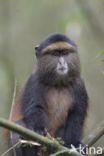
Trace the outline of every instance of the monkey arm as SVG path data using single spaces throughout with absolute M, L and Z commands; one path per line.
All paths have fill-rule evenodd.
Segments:
M 66 129 L 64 137 L 64 139 L 66 146 L 70 146 L 72 144 L 76 147 L 78 147 L 81 142 L 81 136 L 84 124 L 85 119 L 87 114 L 88 100 L 88 96 L 83 82 L 80 78 L 76 84 L 74 84 L 73 89 L 74 105 L 74 107 L 71 113 L 70 111 L 69 114 L 68 119 L 66 125 Z
M 47 128 L 47 123 L 48 125 L 46 110 L 44 109 L 45 103 L 43 96 L 44 91 L 42 86 L 40 85 L 38 85 L 38 81 L 36 79 L 35 75 L 32 75 L 29 79 L 23 92 L 21 98 L 19 107 L 15 107 L 14 113 L 13 113 L 12 117 L 16 123 L 26 127 L 43 135 L 46 135 L 47 132 L 46 132 L 45 128 Z M 15 150 L 16 156 L 29 156 L 29 155 L 33 156 L 37 156 L 38 147 L 31 146 L 33 147 L 28 146 L 24 147 L 22 146 L 19 148 L 15 148 Z M 18 142 L 21 137 L 17 134 L 16 133 L 12 133 L 11 143 L 9 144 L 13 145 Z M 16 110 L 18 111 L 15 111 Z M 18 112 L 20 113 L 17 113 Z
M 70 116 L 67 122 L 67 125 L 64 137 L 65 145 L 69 147 L 70 147 L 71 144 L 75 146 L 76 147 L 78 147 L 81 142 L 81 138 L 82 130 L 84 122 L 84 120 L 85 116 L 83 116 L 79 113 L 76 111 L 75 112 L 71 112 Z
M 39 134 L 46 135 L 47 131 L 46 132 L 48 120 L 47 119 L 47 115 L 44 110 L 43 107 L 42 107 L 38 105 L 39 106 L 34 107 L 34 111 L 33 109 L 27 116 L 25 116 L 24 120 L 27 126 L 27 128 L 29 128 L 39 133 Z
M 32 75 L 29 79 L 24 90 L 24 93 L 22 99 L 22 111 L 24 115 L 24 122 L 25 122 L 27 127 L 41 134 L 45 135 L 46 131 L 45 132 L 46 127 L 47 129 L 48 119 L 46 111 L 46 106 L 44 98 L 44 94 L 45 88 L 43 85 L 38 82 L 35 76 L 36 75 Z

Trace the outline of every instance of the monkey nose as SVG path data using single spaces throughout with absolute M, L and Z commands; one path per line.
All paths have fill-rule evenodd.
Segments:
M 59 60 L 59 64 L 61 65 L 65 64 L 65 61 L 63 57 L 60 57 Z

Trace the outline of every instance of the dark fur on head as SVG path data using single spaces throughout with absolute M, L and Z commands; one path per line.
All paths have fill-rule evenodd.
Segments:
M 40 55 L 43 49 L 52 44 L 57 42 L 61 42 L 60 41 L 68 43 L 74 47 L 78 48 L 77 47 L 77 46 L 74 41 L 73 41 L 65 35 L 64 34 L 56 33 L 57 34 L 53 34 L 49 36 L 38 45 L 35 47 L 35 49 L 38 55 Z

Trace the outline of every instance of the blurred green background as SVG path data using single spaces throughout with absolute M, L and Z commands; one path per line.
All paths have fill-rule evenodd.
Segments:
M 104 69 L 104 64 L 102 60 L 104 60 L 104 55 L 100 55 L 100 52 L 104 51 L 104 0 L 65 0 L 17 0 L 0 0 L 0 116 L 3 117 L 8 118 L 11 107 L 14 84 L 15 77 L 17 81 L 17 87 L 19 91 L 23 86 L 36 64 L 35 54 L 34 49 L 35 45 L 39 43 L 45 37 L 51 33 L 58 32 L 65 33 L 77 43 L 79 47 L 79 53 L 81 61 L 82 67 L 82 74 L 85 80 L 86 86 L 89 94 L 90 100 L 90 105 L 88 119 L 85 130 L 85 134 L 87 135 L 91 132 L 92 128 L 96 128 L 100 122 L 104 119 L 104 77 L 103 73 Z M 4 150 L 4 140 L 0 136 L 0 155 Z M 104 146 L 104 138 L 100 140 L 99 145 Z M 0 129 L 2 133 L 2 129 L 0 128 Z

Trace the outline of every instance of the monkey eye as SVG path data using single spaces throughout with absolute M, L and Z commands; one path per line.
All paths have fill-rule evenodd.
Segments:
M 67 55 L 71 52 L 68 50 L 55 50 L 50 53 L 50 54 L 54 56 L 56 56 Z
M 70 54 L 71 53 L 75 52 L 75 50 L 73 49 L 57 49 L 55 50 L 51 50 L 44 53 L 43 55 L 47 55 L 58 56 L 64 56 L 65 55 L 66 56 Z
M 70 53 L 69 50 L 63 50 L 62 53 L 62 55 L 68 55 Z
M 59 50 L 55 50 L 50 53 L 50 54 L 54 56 L 60 56 L 60 51 Z
M 75 50 L 71 48 L 72 49 L 66 49 L 62 51 L 62 55 L 68 55 L 75 52 Z

